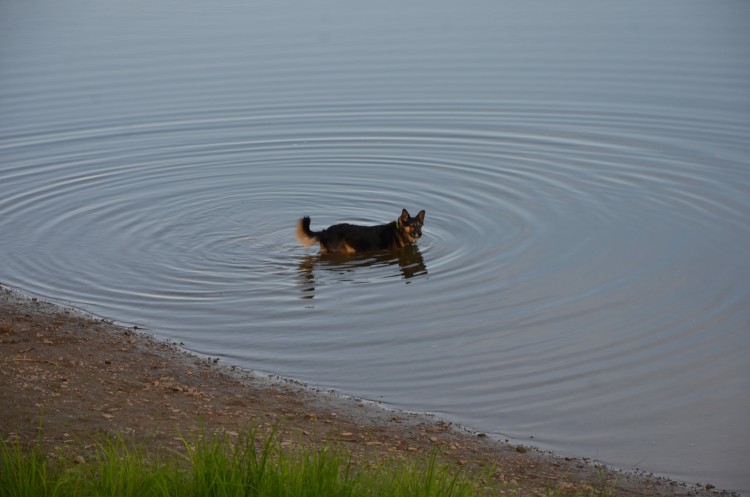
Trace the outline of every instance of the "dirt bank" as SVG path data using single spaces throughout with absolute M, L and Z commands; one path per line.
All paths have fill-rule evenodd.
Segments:
M 0 286 L 0 437 L 32 441 L 40 432 L 44 446 L 70 457 L 87 454 L 96 435 L 125 433 L 155 452 L 181 448 L 180 435 L 190 437 L 199 431 L 236 433 L 238 429 L 255 425 L 267 430 L 280 422 L 282 445 L 334 443 L 350 449 L 358 459 L 386 453 L 405 457 L 438 449 L 446 462 L 469 472 L 493 466 L 495 478 L 508 484 L 509 491 L 519 487 L 526 494 L 544 494 L 548 488 L 577 490 L 602 487 L 601 474 L 607 483 L 617 481 L 618 495 L 718 495 L 704 486 L 688 486 L 660 478 L 602 470 L 587 461 L 555 457 L 468 431 L 425 415 L 392 412 L 365 402 L 309 389 L 293 382 L 269 379 L 187 353 L 177 347 L 134 330 L 118 326 L 75 310 L 28 298 L 8 288 Z

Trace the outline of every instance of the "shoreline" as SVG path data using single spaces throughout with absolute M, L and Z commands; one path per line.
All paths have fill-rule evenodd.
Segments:
M 103 435 L 128 435 L 154 453 L 179 450 L 182 445 L 181 436 L 192 437 L 201 432 L 235 434 L 241 428 L 253 425 L 269 433 L 277 425 L 283 446 L 340 446 L 351 452 L 355 462 L 388 455 L 406 459 L 438 450 L 441 460 L 468 474 L 486 474 L 487 468 L 494 467 L 493 479 L 522 495 L 545 495 L 550 488 L 573 494 L 616 484 L 616 494 L 624 496 L 666 495 L 727 496 L 736 494 L 719 490 L 709 484 L 692 485 L 649 474 L 609 468 L 588 459 L 557 456 L 525 445 L 499 440 L 428 414 L 392 410 L 377 403 L 306 385 L 274 374 L 261 374 L 235 366 L 221 364 L 137 329 L 124 327 L 78 309 L 36 299 L 0 283 L 0 390 L 4 407 L 0 416 L 0 435 L 6 440 L 17 439 L 27 443 L 40 438 L 45 449 L 74 457 L 91 448 L 92 437 Z

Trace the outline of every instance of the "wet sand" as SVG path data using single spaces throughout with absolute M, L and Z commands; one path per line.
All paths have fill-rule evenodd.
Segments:
M 235 434 L 243 428 L 254 427 L 269 432 L 278 425 L 282 446 L 333 444 L 351 451 L 355 461 L 386 455 L 408 458 L 439 451 L 441 460 L 471 474 L 486 476 L 488 467 L 495 468 L 492 477 L 507 485 L 508 494 L 518 489 L 525 495 L 542 495 L 550 488 L 572 492 L 616 485 L 618 495 L 721 495 L 712 485 L 682 483 L 646 474 L 627 473 L 604 468 L 591 461 L 553 455 L 486 436 L 423 414 L 395 412 L 366 401 L 312 389 L 292 381 L 257 374 L 190 353 L 133 328 L 122 327 L 79 311 L 30 298 L 5 286 L 0 286 L 0 436 L 7 440 L 19 439 L 27 443 L 39 438 L 49 452 L 72 458 L 86 456 L 98 436 L 114 435 L 131 437 L 154 454 L 182 448 L 182 435 L 189 439 L 202 432 Z

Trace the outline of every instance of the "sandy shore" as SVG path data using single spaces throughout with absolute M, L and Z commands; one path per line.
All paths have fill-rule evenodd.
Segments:
M 131 328 L 121 327 L 78 311 L 33 299 L 3 286 L 0 290 L 0 437 L 33 441 L 41 430 L 42 442 L 51 451 L 74 457 L 91 450 L 93 439 L 104 434 L 130 436 L 154 452 L 181 449 L 180 435 L 190 438 L 201 430 L 233 434 L 244 427 L 255 426 L 268 431 L 279 423 L 283 446 L 333 444 L 352 450 L 355 460 L 387 454 L 403 457 L 439 450 L 444 461 L 464 471 L 485 474 L 488 467 L 495 467 L 494 478 L 507 484 L 509 494 L 519 488 L 526 495 L 542 495 L 550 488 L 574 491 L 595 488 L 616 483 L 618 495 L 720 495 L 711 485 L 689 485 L 649 475 L 626 473 L 600 468 L 591 461 L 559 457 L 491 438 L 428 416 L 390 411 L 368 402 L 314 390 L 291 381 L 264 377 L 197 356 Z

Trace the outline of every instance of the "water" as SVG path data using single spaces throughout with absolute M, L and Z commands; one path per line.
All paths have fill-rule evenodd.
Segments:
M 478 429 L 559 452 L 748 492 L 750 353 L 750 7 L 746 2 L 642 1 L 603 5 L 597 2 L 380 2 L 362 5 L 332 0 L 302 6 L 271 2 L 5 2 L 0 9 L 0 281 L 124 322 L 134 323 L 230 363 L 292 377 L 403 408 L 430 411 Z M 309 214 L 314 230 L 339 222 L 374 224 L 394 221 L 403 208 L 427 211 L 423 239 L 412 251 L 345 258 L 324 257 L 295 243 L 294 223 Z

